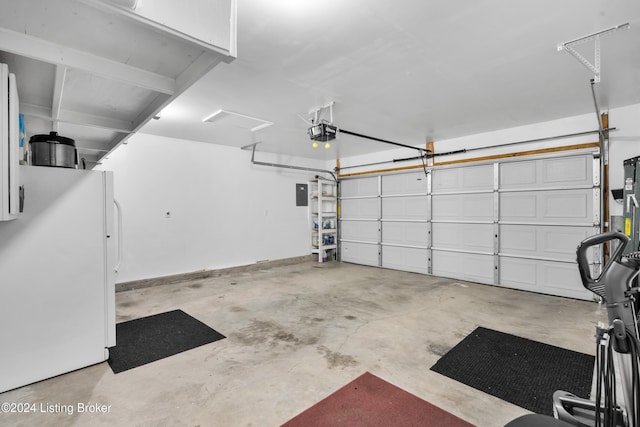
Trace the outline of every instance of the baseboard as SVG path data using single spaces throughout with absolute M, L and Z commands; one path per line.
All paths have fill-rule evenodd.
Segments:
M 156 286 L 161 285 L 172 284 L 186 281 L 246 272 L 256 271 L 281 266 L 291 265 L 316 260 L 318 255 L 310 255 L 274 260 L 260 261 L 252 264 L 212 270 L 203 270 L 167 276 L 132 281 L 119 283 L 116 283 L 115 288 L 116 292 L 119 292 Z

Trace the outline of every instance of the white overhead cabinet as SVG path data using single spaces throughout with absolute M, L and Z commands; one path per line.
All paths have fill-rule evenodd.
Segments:
M 434 168 L 428 172 L 424 171 L 345 179 L 341 181 L 341 259 L 347 262 L 391 268 L 580 299 L 592 299 L 591 294 L 582 287 L 576 263 L 576 247 L 583 239 L 600 231 L 599 163 L 593 152 L 573 152 L 553 155 L 513 159 L 463 166 Z M 597 263 L 598 255 L 593 253 L 593 263 Z

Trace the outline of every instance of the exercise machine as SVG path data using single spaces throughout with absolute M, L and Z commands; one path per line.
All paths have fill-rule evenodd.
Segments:
M 553 396 L 555 418 L 536 414 L 526 415 L 510 422 L 505 427 L 575 426 L 580 427 L 640 427 L 640 344 L 638 330 L 638 295 L 640 288 L 633 286 L 637 283 L 636 278 L 640 272 L 640 252 L 627 252 L 627 246 L 631 240 L 627 235 L 617 232 L 608 232 L 586 238 L 577 248 L 577 259 L 580 275 L 585 288 L 597 295 L 606 306 L 609 326 L 596 328 L 596 362 L 594 371 L 595 389 L 591 400 L 580 398 L 566 391 L 556 391 Z M 615 251 L 598 276 L 594 277 L 588 258 L 589 248 L 605 244 L 617 243 Z

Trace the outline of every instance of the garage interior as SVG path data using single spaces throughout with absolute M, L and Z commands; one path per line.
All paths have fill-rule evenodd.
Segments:
M 475 426 L 500 426 L 534 411 L 430 369 L 464 339 L 485 328 L 595 357 L 595 331 L 608 323 L 607 304 L 585 287 L 575 258 L 578 244 L 604 232 L 619 232 L 632 238 L 624 254 L 639 250 L 635 166 L 640 150 L 640 6 L 635 0 L 513 4 L 495 1 L 399 4 L 383 0 L 313 4 L 300 1 L 226 0 L 186 2 L 179 7 L 160 0 L 62 0 L 53 5 L 36 0 L 0 0 L 0 60 L 15 77 L 25 132 L 18 171 L 24 197 L 20 211 L 0 215 L 0 342 L 0 403 L 16 410 L 0 412 L 2 425 L 144 425 L 281 426 L 367 372 Z M 114 363 L 123 324 L 178 309 L 218 332 L 223 338 L 114 374 Z M 74 140 L 72 165 L 38 165 L 36 143 L 52 133 Z M 615 257 L 615 243 L 591 247 L 586 264 L 596 274 Z M 86 359 L 67 364 L 81 334 L 93 346 Z M 99 268 L 87 261 L 93 248 Z M 92 412 L 78 410 L 83 403 L 95 405 Z M 61 209 L 70 198 L 81 202 Z

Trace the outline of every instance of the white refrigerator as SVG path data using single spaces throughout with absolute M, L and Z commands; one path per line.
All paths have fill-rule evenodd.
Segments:
M 114 231 L 113 176 L 111 172 L 46 167 L 20 166 L 20 180 L 25 190 L 24 211 L 14 220 L 0 222 L 0 393 L 35 382 L 108 360 L 108 348 L 115 346 L 115 275 L 116 249 Z

